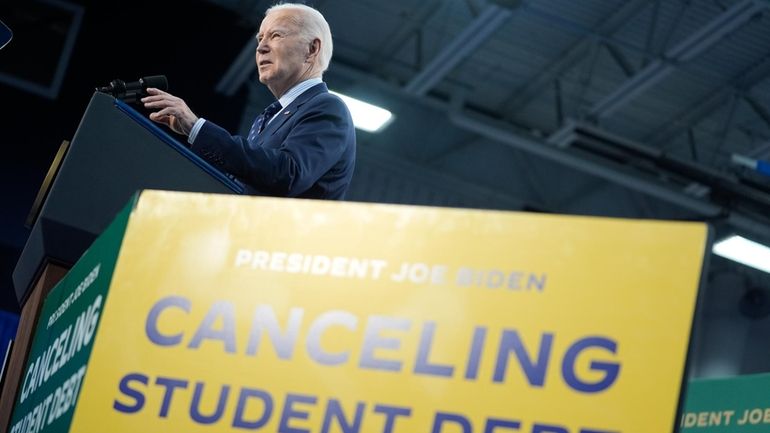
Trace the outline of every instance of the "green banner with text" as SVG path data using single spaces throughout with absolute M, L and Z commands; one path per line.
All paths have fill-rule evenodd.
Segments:
M 132 202 L 120 214 L 61 281 L 50 292 L 42 307 L 14 410 L 9 433 L 69 432 L 75 405 L 86 370 L 101 312 L 104 305 L 131 207 Z
M 694 380 L 689 383 L 685 410 L 681 418 L 681 433 L 765 433 L 770 431 L 770 374 L 762 374 L 716 379 Z

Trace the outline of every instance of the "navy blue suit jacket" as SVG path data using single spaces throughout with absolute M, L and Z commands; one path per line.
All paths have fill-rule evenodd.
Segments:
M 235 136 L 210 121 L 204 123 L 190 148 L 224 171 L 233 175 L 246 186 L 245 192 L 250 194 L 325 199 L 343 199 L 353 174 L 355 159 L 355 131 L 350 113 L 342 100 L 329 92 L 325 84 L 321 83 L 308 89 L 280 111 L 258 136 L 254 143 L 249 143 L 245 136 Z

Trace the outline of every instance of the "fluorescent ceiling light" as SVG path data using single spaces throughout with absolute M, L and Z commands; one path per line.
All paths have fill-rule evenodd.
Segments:
M 715 254 L 757 269 L 770 273 L 770 249 L 766 246 L 747 239 L 740 236 L 734 235 L 718 242 L 713 246 L 712 250 Z
M 383 128 L 393 120 L 393 116 L 391 112 L 385 109 L 345 95 L 332 91 L 331 93 L 335 94 L 344 101 L 351 113 L 355 127 L 368 132 L 375 132 Z

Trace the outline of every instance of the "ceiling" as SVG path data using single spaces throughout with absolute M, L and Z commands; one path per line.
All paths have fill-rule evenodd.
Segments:
M 733 162 L 734 156 L 770 161 L 770 1 L 764 0 L 496 0 L 319 0 L 308 2 L 323 12 L 334 35 L 334 58 L 324 78 L 333 89 L 392 110 L 396 119 L 381 133 L 358 132 L 358 161 L 349 199 L 353 200 L 620 217 L 704 221 L 711 222 L 716 239 L 734 232 L 770 244 L 770 178 Z M 703 294 L 703 307 L 696 326 L 694 376 L 706 376 L 770 371 L 770 317 L 760 314 L 770 307 L 770 275 L 712 256 Z M 272 97 L 255 79 L 253 34 L 271 0 L 212 0 L 205 3 L 227 14 L 216 29 L 199 27 L 206 17 L 189 17 L 175 25 L 191 27 L 220 49 L 223 62 L 211 61 L 214 78 L 212 88 L 224 101 L 245 101 L 245 108 L 237 113 L 242 133 Z M 196 55 L 178 54 L 165 61 L 156 59 L 152 66 L 199 65 Z M 143 53 L 161 49 L 148 44 Z

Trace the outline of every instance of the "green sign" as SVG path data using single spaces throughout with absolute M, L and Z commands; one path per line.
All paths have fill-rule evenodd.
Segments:
M 86 370 L 101 312 L 106 300 L 108 289 L 133 201 L 121 213 L 50 293 L 43 304 L 14 409 L 9 433 L 67 432 L 70 426 L 75 405 Z
M 761 374 L 720 379 L 700 380 L 694 380 L 689 383 L 687 394 L 686 407 L 680 421 L 680 433 L 763 433 L 770 432 L 770 374 Z

